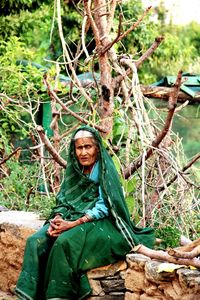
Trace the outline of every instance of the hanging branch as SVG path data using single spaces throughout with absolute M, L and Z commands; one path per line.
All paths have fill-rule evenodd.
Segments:
M 46 147 L 46 148 L 56 162 L 63 167 L 66 168 L 67 163 L 59 154 L 52 145 L 48 138 L 45 134 L 43 127 L 39 125 L 36 129 L 37 129 L 39 135 L 42 141 Z
M 193 159 L 188 162 L 188 164 L 183 167 L 182 170 L 179 171 L 179 173 L 183 173 L 193 165 L 200 157 L 200 153 L 198 153 Z M 160 192 L 164 190 L 166 186 L 167 188 L 168 187 L 177 179 L 178 175 L 175 175 L 169 182 L 165 184 L 165 186 L 162 186 L 158 188 L 158 192 Z
M 83 96 L 88 102 L 90 106 L 92 111 L 94 110 L 92 103 L 92 100 L 86 92 L 82 86 L 80 81 L 73 66 L 71 61 L 70 56 L 67 49 L 65 40 L 62 27 L 61 11 L 61 7 L 60 0 L 57 0 L 57 13 L 58 29 L 61 42 L 63 50 L 64 58 L 66 66 L 68 65 L 72 75 L 72 82 L 73 80 L 75 85 L 79 90 L 80 92 Z
M 168 114 L 166 118 L 164 126 L 162 130 L 152 143 L 150 148 L 147 150 L 144 158 L 145 158 L 146 161 L 153 153 L 154 149 L 158 148 L 158 147 L 164 138 L 167 134 L 171 124 L 174 114 L 176 107 L 177 100 L 178 94 L 180 88 L 182 75 L 182 71 L 179 71 L 174 88 L 169 99 L 168 104 Z M 142 160 L 143 156 L 142 154 L 135 162 L 131 163 L 128 167 L 124 169 L 123 174 L 123 175 L 125 179 L 129 178 L 142 164 Z

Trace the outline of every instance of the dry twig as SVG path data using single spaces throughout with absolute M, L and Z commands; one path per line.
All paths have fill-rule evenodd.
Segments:
M 158 147 L 168 132 L 169 129 L 173 118 L 176 106 L 177 98 L 181 83 L 182 73 L 180 70 L 174 87 L 173 93 L 172 93 L 168 103 L 168 114 L 166 118 L 165 123 L 162 130 L 153 141 L 150 148 L 146 151 L 145 158 L 146 161 L 153 153 L 154 149 Z M 142 165 L 142 156 L 140 156 L 135 162 L 131 163 L 128 167 L 124 169 L 123 174 L 123 175 L 126 179 L 130 177 L 134 172 L 137 169 Z

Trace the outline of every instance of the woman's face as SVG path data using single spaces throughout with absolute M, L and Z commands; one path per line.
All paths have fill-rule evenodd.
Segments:
M 97 159 L 98 152 L 98 148 L 93 138 L 90 138 L 86 137 L 84 138 L 79 138 L 76 140 L 75 141 L 75 150 L 76 156 L 80 164 L 85 167 L 89 167 L 92 168 L 92 167 L 95 163 Z

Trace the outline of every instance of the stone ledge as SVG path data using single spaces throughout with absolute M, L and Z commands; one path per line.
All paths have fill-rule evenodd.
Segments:
M 200 270 L 192 270 L 182 267 L 172 272 L 158 272 L 158 267 L 162 262 L 157 261 L 143 255 L 134 253 L 131 253 L 126 256 L 126 261 L 120 261 L 115 264 L 93 269 L 88 272 L 88 277 L 93 290 L 92 294 L 87 300 L 177 300 L 200 300 Z M 0 213 L 0 290 L 7 293 L 12 292 L 17 280 L 21 268 L 26 240 L 30 235 L 42 226 L 44 221 L 40 220 L 38 215 L 30 212 L 4 211 Z M 1 299 L 10 299 L 8 298 L 0 298 Z
M 45 221 L 40 219 L 39 215 L 33 212 L 17 211 L 7 210 L 9 211 L 1 211 L 0 214 L 0 225 L 6 223 L 4 224 L 9 224 L 13 226 L 18 226 L 32 229 L 36 230 L 40 228 L 43 224 L 44 222 Z
M 38 215 L 32 212 L 14 211 L 1 211 L 0 214 L 0 262 L 1 260 L 0 269 L 0 290 L 4 292 L 10 292 L 16 283 L 21 268 L 26 240 L 28 237 L 41 227 L 44 221 L 40 220 Z

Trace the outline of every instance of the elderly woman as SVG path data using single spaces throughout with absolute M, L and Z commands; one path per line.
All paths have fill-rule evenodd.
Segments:
M 117 172 L 111 158 L 102 144 L 102 140 L 96 130 L 87 125 L 78 129 L 73 136 L 70 143 L 67 167 L 63 183 L 57 197 L 57 204 L 44 226 L 36 233 L 28 238 L 25 250 L 23 267 L 16 286 L 16 293 L 19 299 L 39 300 L 48 299 L 82 299 L 90 294 L 91 290 L 86 273 L 89 269 L 113 263 L 122 258 L 137 244 L 141 243 L 149 247 L 153 247 L 154 237 L 152 229 L 140 229 L 134 226 L 130 218 Z

